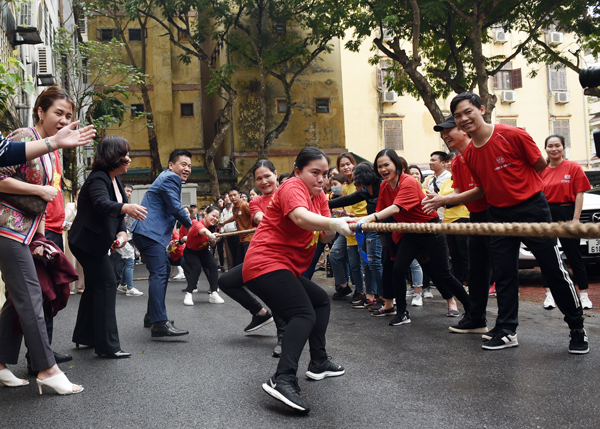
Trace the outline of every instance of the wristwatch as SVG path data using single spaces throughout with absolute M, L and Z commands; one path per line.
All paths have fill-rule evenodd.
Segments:
M 48 149 L 48 153 L 50 153 L 54 151 L 54 150 L 51 145 L 49 138 L 50 137 L 46 137 L 45 139 L 45 143 L 46 143 Z

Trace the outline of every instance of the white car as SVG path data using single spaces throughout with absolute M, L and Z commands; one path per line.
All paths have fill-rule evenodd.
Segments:
M 582 211 L 580 218 L 580 222 L 585 223 L 591 222 L 596 223 L 600 223 L 600 195 L 594 193 L 586 192 L 584 195 L 584 199 Z M 580 248 L 585 265 L 591 265 L 600 263 L 600 239 L 580 239 Z M 539 265 L 532 253 L 521 243 L 519 259 L 519 268 L 523 269 L 532 268 Z M 560 246 L 560 238 L 559 240 L 559 248 Z M 565 259 L 564 253 L 562 256 Z

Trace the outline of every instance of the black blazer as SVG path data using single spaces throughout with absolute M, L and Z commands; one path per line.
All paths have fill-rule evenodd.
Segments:
M 113 184 L 108 173 L 103 171 L 93 171 L 85 182 L 80 191 L 77 206 L 77 214 L 70 229 L 68 238 L 69 244 L 87 253 L 101 257 L 107 253 L 116 238 L 117 232 L 126 231 L 124 215 L 120 214 L 123 204 L 128 202 L 121 180 L 117 175 L 116 179 L 118 188 L 122 196 L 123 203 L 118 202 Z

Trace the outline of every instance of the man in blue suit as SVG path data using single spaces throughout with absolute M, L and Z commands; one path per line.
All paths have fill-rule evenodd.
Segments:
M 191 153 L 186 150 L 177 149 L 170 154 L 168 165 L 168 170 L 162 172 L 147 191 L 143 199 L 142 204 L 148 211 L 145 222 L 134 222 L 131 229 L 134 236 L 134 244 L 145 258 L 147 268 L 149 272 L 149 295 L 147 313 L 144 318 L 144 327 L 151 327 L 151 337 L 159 337 L 187 335 L 188 331 L 176 328 L 167 316 L 165 301 L 166 291 L 170 269 L 166 251 L 176 219 L 189 229 L 192 224 L 191 219 L 181 203 L 182 182 L 186 181 L 191 172 Z

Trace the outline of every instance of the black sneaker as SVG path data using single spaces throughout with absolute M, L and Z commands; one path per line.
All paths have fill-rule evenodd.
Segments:
M 375 312 L 382 308 L 384 305 L 385 301 L 381 299 L 378 298 L 374 304 L 367 308 L 371 312 Z
M 335 300 L 339 300 L 343 299 L 352 292 L 352 289 L 347 284 L 347 286 L 340 288 L 334 293 L 333 298 Z
M 486 350 L 498 350 L 518 346 L 517 334 L 514 332 L 505 329 L 501 329 L 492 339 L 483 343 L 482 348 Z
M 397 314 L 389 323 L 390 326 L 399 326 L 405 324 L 410 324 L 411 322 L 410 317 L 409 319 L 409 314 L 406 310 L 403 314 Z
M 387 316 L 391 316 L 396 315 L 397 311 L 395 306 L 394 306 L 389 309 L 385 310 L 382 305 L 382 307 L 378 309 L 378 310 L 371 313 L 371 316 L 378 317 Z
M 365 298 L 365 294 L 360 292 L 355 292 L 352 297 L 350 302 L 352 306 L 353 305 L 360 304 Z
M 471 320 L 465 316 L 455 325 L 449 327 L 449 331 L 457 333 L 487 333 L 488 331 L 487 325 L 485 321 L 480 321 L 478 322 Z
M 269 310 L 263 315 L 254 315 L 250 323 L 244 330 L 246 333 L 255 331 L 273 322 L 273 317 Z
M 490 340 L 496 335 L 497 335 L 500 330 L 501 329 L 496 326 L 482 335 L 482 339 L 486 341 Z
M 585 329 L 571 329 L 570 334 L 569 353 L 574 354 L 585 354 L 589 352 L 588 338 Z
M 370 300 L 365 297 L 365 298 L 358 303 L 351 306 L 354 309 L 366 309 L 371 307 L 377 304 L 378 303 L 374 300 Z
M 275 383 L 275 375 L 269 379 L 268 383 L 263 383 L 262 388 L 266 393 L 293 409 L 302 412 L 307 413 L 311 410 L 304 401 L 301 395 L 301 391 L 298 384 L 297 378 L 291 376 L 287 379 L 279 380 Z
M 308 378 L 315 380 L 322 380 L 323 378 L 340 376 L 345 374 L 345 370 L 342 366 L 335 364 L 328 359 L 321 365 L 317 365 L 312 360 L 309 364 L 307 372 L 305 373 Z

